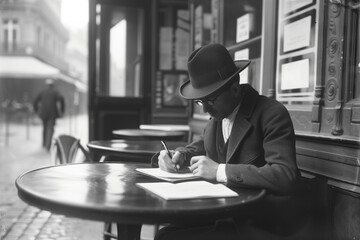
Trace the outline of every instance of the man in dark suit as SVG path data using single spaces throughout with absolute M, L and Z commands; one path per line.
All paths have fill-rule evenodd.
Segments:
M 41 119 L 43 124 L 43 141 L 42 143 L 44 148 L 48 151 L 50 150 L 52 138 L 54 131 L 54 127 L 56 123 L 56 119 L 64 115 L 65 107 L 65 103 L 64 98 L 59 91 L 54 88 L 54 83 L 53 79 L 47 79 L 46 82 L 47 88 L 40 92 L 35 99 L 33 105 L 35 111 Z
M 184 166 L 189 166 L 194 175 L 203 177 L 208 180 L 223 183 L 230 187 L 249 187 L 266 189 L 269 196 L 292 196 L 295 191 L 300 174 L 296 164 L 295 137 L 293 126 L 287 110 L 281 103 L 261 95 L 248 84 L 239 84 L 239 73 L 251 63 L 247 60 L 233 61 L 229 53 L 225 47 L 219 44 L 210 44 L 195 50 L 188 58 L 188 69 L 190 80 L 181 86 L 180 93 L 186 99 L 191 99 L 203 107 L 204 112 L 210 113 L 211 118 L 206 127 L 202 138 L 184 147 L 180 147 L 175 150 L 171 160 L 164 150 L 159 153 L 158 162 L 160 168 L 167 171 L 172 172 Z M 156 239 L 252 239 L 252 228 L 244 228 L 244 221 L 233 219 L 209 224 L 180 226 L 174 225 L 161 229 Z M 264 201 L 263 205 L 250 214 L 246 222 L 266 230 L 286 235 L 287 227 L 284 227 L 283 223 L 275 220 L 280 215 L 281 205 L 271 205 L 270 201 Z M 284 218 L 284 222 L 291 220 Z

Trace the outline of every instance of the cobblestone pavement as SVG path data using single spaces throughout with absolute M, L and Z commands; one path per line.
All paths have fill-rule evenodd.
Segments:
M 15 185 L 15 181 L 18 176 L 25 172 L 37 168 L 51 165 L 51 154 L 41 148 L 42 138 L 42 128 L 40 122 L 35 118 L 30 119 L 29 124 L 13 123 L 9 125 L 9 131 L 6 131 L 6 126 L 1 115 L 0 118 L 0 240 L 98 240 L 102 239 L 103 222 L 99 222 L 67 217 L 55 214 L 28 205 L 18 198 Z M 61 134 L 70 134 L 79 138 L 84 147 L 88 141 L 88 124 L 87 115 L 83 115 L 75 117 L 59 119 L 55 128 L 54 136 Z M 141 234 L 141 240 L 153 239 L 154 233 L 154 226 L 144 225 Z
M 49 240 L 53 239 L 62 240 L 68 240 L 72 239 L 77 240 L 97 240 L 102 239 L 102 234 L 103 223 L 67 217 L 50 213 L 28 205 L 19 199 L 17 195 L 17 191 L 14 183 L 17 177 L 24 172 L 36 168 L 50 165 L 51 154 L 42 149 L 41 144 L 41 126 L 36 119 L 31 119 L 30 124 L 13 123 L 9 125 L 9 131 L 6 131 L 5 123 L 0 119 L 0 224 L 0 240 L 32 240 L 36 239 L 43 240 Z M 58 120 L 55 130 L 55 136 L 61 133 L 71 134 L 80 138 L 84 146 L 88 140 L 87 133 L 87 115 L 74 118 L 66 118 Z

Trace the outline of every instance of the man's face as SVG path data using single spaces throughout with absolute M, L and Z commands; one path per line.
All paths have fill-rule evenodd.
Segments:
M 233 111 L 235 107 L 238 103 L 236 97 L 236 95 L 235 97 L 231 88 L 226 88 L 223 92 L 213 95 L 211 95 L 201 100 L 203 111 L 208 113 L 216 120 L 221 120 L 229 116 Z

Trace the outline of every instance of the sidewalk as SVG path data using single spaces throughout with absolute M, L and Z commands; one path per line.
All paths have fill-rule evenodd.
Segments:
M 99 222 L 70 218 L 50 213 L 28 205 L 18 198 L 16 188 L 14 183 L 17 177 L 22 173 L 29 170 L 50 165 L 50 154 L 41 148 L 42 125 L 35 119 L 33 119 L 28 127 L 24 124 L 11 124 L 9 130 L 9 138 L 5 140 L 5 127 L 3 121 L 0 125 L 0 230 L 0 240 L 13 240 L 52 239 L 97 240 L 102 239 L 102 233 L 103 223 Z M 88 141 L 88 120 L 86 115 L 69 118 L 59 119 L 55 128 L 55 136 L 61 133 L 70 134 L 80 138 L 82 143 L 86 145 Z
M 104 223 L 99 222 L 67 217 L 50 213 L 28 205 L 18 198 L 15 183 L 16 178 L 24 172 L 37 168 L 51 165 L 51 154 L 42 148 L 42 127 L 38 119 L 34 118 L 29 121 L 30 125 L 22 124 L 11 124 L 9 130 L 9 138 L 5 140 L 5 129 L 4 122 L 0 122 L 0 240 L 98 240 L 103 239 L 102 234 Z M 81 143 L 85 146 L 88 141 L 88 120 L 87 115 L 81 115 L 76 117 L 59 119 L 56 124 L 54 136 L 61 134 L 69 134 L 75 136 L 80 139 Z M 153 239 L 154 234 L 152 225 L 143 225 L 141 236 L 141 240 L 146 240 Z

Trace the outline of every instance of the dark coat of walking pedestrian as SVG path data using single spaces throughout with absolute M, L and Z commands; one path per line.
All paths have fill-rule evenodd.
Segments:
M 42 143 L 44 148 L 49 151 L 51 146 L 51 143 L 57 118 L 62 117 L 65 111 L 65 101 L 63 96 L 58 90 L 54 88 L 54 81 L 51 79 L 46 79 L 47 88 L 40 92 L 37 96 L 34 101 L 34 109 L 37 114 L 41 119 L 43 124 L 43 141 Z

